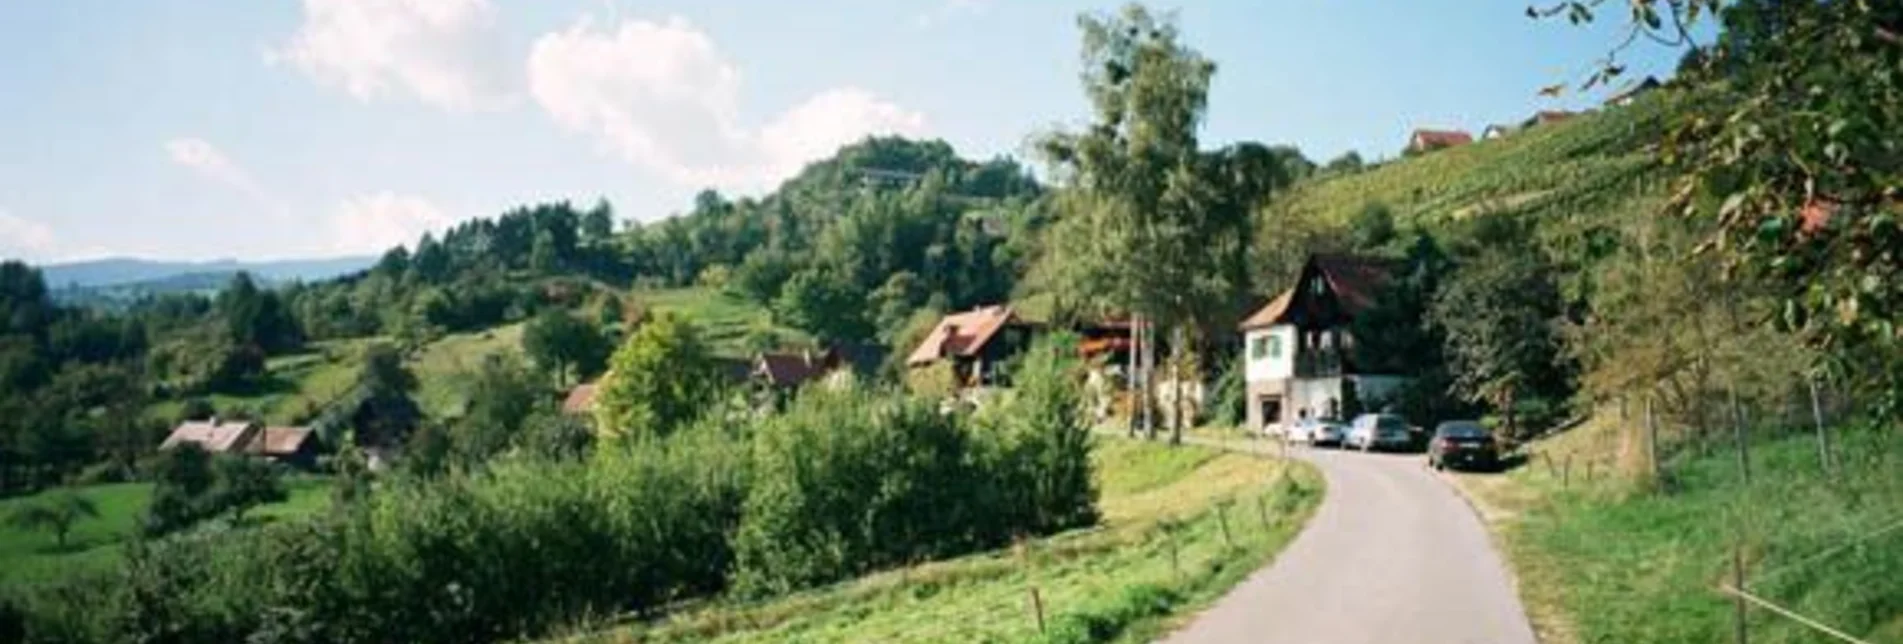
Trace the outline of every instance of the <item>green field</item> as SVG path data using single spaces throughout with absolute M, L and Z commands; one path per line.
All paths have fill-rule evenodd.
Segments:
M 240 395 L 222 393 L 207 396 L 215 407 L 232 415 L 242 410 L 246 416 L 256 415 L 267 424 L 291 424 L 313 415 L 318 408 L 346 392 L 353 386 L 362 353 L 376 338 L 351 339 L 314 342 L 299 353 L 271 357 L 266 363 L 267 377 L 257 392 Z M 147 417 L 169 423 L 177 420 L 183 403 L 179 400 L 168 400 L 154 404 L 146 410 Z
M 758 603 L 722 602 L 683 611 L 661 622 L 576 636 L 583 641 L 860 642 L 955 641 L 1145 641 L 1175 626 L 1273 557 L 1297 532 L 1320 498 L 1321 478 L 1308 465 L 1188 446 L 1176 448 L 1115 438 L 1100 440 L 1094 455 L 1104 517 L 1102 526 L 1028 542 L 1024 547 L 884 572 L 840 585 Z M 1045 630 L 1041 635 L 1030 599 L 1034 587 L 1044 607 Z
M 1872 642 L 1903 642 L 1903 436 L 1893 428 L 1842 429 L 1836 449 L 1843 466 L 1833 481 L 1822 476 L 1815 438 L 1801 431 L 1752 445 L 1752 482 L 1743 482 L 1735 453 L 1718 445 L 1702 456 L 1692 449 L 1668 462 L 1673 492 L 1667 496 L 1646 492 L 1607 474 L 1613 440 L 1603 435 L 1570 435 L 1535 446 L 1541 456 L 1507 476 L 1464 476 L 1459 479 L 1501 534 L 1520 579 L 1523 598 L 1545 642 L 1729 642 L 1734 613 L 1733 599 L 1715 590 L 1731 573 L 1734 545 L 1744 553 L 1748 590 L 1786 608 Z M 1751 642 L 1821 642 L 1825 636 L 1766 610 L 1753 609 L 1747 618 Z M 1593 481 L 1585 480 L 1585 461 L 1596 463 Z M 1569 477 L 1564 464 L 1570 456 L 1575 462 Z
M 524 324 L 517 323 L 480 331 L 447 335 L 425 346 L 412 356 L 409 365 L 420 385 L 414 397 L 425 413 L 439 417 L 460 415 L 466 404 L 460 375 L 475 371 L 487 356 L 503 354 L 522 355 L 521 342 Z
M 28 532 L 0 523 L 0 584 L 59 576 L 111 564 L 120 554 L 119 546 L 136 531 L 139 517 L 150 501 L 152 485 L 148 483 L 119 483 L 90 486 L 80 489 L 80 494 L 94 503 L 100 516 L 79 520 L 69 535 L 66 550 L 57 550 L 52 535 L 40 532 Z M 246 514 L 246 521 L 265 521 L 309 514 L 323 508 L 329 501 L 328 481 L 318 477 L 292 477 L 285 480 L 287 499 L 283 502 L 259 507 Z M 36 501 L 37 495 L 0 500 L 0 517 L 5 517 L 18 507 Z
M 731 357 L 742 357 L 752 354 L 746 343 L 748 335 L 757 332 L 772 335 L 776 344 L 800 344 L 810 342 L 810 337 L 799 331 L 775 325 L 770 311 L 764 307 L 740 297 L 721 291 L 703 288 L 636 291 L 631 297 L 654 312 L 668 312 L 686 316 L 694 322 L 717 353 Z

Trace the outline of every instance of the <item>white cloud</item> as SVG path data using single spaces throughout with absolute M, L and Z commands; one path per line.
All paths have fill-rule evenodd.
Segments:
M 0 207 L 0 257 L 42 260 L 54 254 L 56 247 L 56 238 L 51 228 L 44 223 L 16 216 Z
M 236 190 L 263 208 L 267 213 L 282 217 L 286 215 L 288 209 L 283 202 L 257 182 L 247 170 L 233 161 L 216 146 L 202 139 L 188 137 L 170 140 L 164 147 L 174 162 L 195 172 L 208 179 Z
M 346 200 L 339 208 L 333 220 L 334 232 L 333 249 L 340 253 L 359 254 L 379 253 L 396 246 L 412 246 L 426 232 L 439 232 L 456 222 L 422 197 L 395 194 L 387 191 Z
M 404 95 L 441 108 L 460 111 L 501 107 L 506 101 L 503 87 L 502 42 L 495 24 L 495 10 L 487 0 L 303 0 L 304 23 L 282 49 L 266 53 L 267 62 L 287 61 L 321 84 L 340 88 L 363 103 L 387 96 Z
M 598 27 L 586 17 L 567 30 L 543 35 L 532 47 L 527 66 L 530 94 L 560 127 L 597 138 L 606 150 L 680 185 L 736 190 L 762 189 L 798 170 L 802 164 L 871 133 L 921 134 L 926 128 L 925 117 L 855 87 L 838 88 L 819 93 L 757 129 L 741 125 L 738 116 L 742 75 L 708 35 L 678 16 L 661 23 L 628 20 L 611 29 Z
M 916 26 L 923 28 L 928 28 L 963 15 L 976 15 L 988 12 L 990 5 L 989 0 L 944 0 L 932 8 L 915 16 L 914 21 Z

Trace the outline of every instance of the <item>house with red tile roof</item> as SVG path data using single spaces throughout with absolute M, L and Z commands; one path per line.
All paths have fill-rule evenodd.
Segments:
M 1353 357 L 1354 340 L 1350 327 L 1358 315 L 1376 305 L 1395 267 L 1386 259 L 1343 255 L 1316 254 L 1307 260 L 1295 285 L 1281 293 L 1242 322 L 1248 425 L 1258 430 L 1285 425 L 1304 418 L 1349 420 L 1343 417 L 1355 410 L 1343 408 L 1351 397 L 1366 409 L 1396 393 L 1407 379 L 1396 375 L 1367 373 L 1358 368 Z
M 949 363 L 960 386 L 975 387 L 1002 384 L 998 367 L 1005 361 L 1028 348 L 1035 326 L 1021 319 L 1011 306 L 991 305 L 945 316 L 907 357 L 906 366 L 916 369 Z
M 1410 153 L 1422 153 L 1445 148 L 1466 145 L 1473 141 L 1472 135 L 1465 131 L 1452 130 L 1417 129 L 1410 137 L 1406 150 Z

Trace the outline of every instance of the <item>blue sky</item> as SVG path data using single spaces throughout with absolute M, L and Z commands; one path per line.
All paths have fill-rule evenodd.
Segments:
M 650 220 L 680 210 L 701 187 L 758 195 L 809 161 L 870 132 L 945 138 L 967 156 L 1023 155 L 1028 137 L 1089 118 L 1077 81 L 1078 13 L 1115 10 L 1115 3 L 1014 0 L 609 1 L 599 0 L 302 0 L 297 2 L 41 0 L 0 3 L 0 91 L 0 256 L 46 261 L 121 255 L 173 259 L 309 257 L 373 252 L 456 222 L 542 199 L 610 200 L 624 219 Z M 1203 140 L 1210 147 L 1241 139 L 1293 144 L 1320 161 L 1354 148 L 1369 158 L 1393 155 L 1416 125 L 1479 129 L 1545 109 L 1590 105 L 1599 94 L 1536 97 L 1538 87 L 1578 78 L 1613 41 L 1612 25 L 1584 29 L 1527 19 L 1520 3 L 1492 0 L 1259 0 L 1152 4 L 1177 11 L 1186 42 L 1218 63 Z M 1626 54 L 1634 74 L 1668 72 L 1678 52 L 1643 46 Z

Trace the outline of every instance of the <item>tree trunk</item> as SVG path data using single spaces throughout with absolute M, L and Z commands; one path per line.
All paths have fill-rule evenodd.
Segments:
M 1130 324 L 1129 333 L 1130 341 L 1127 358 L 1128 370 L 1126 374 L 1126 390 L 1130 403 L 1127 410 L 1128 416 L 1126 420 L 1129 437 L 1135 438 L 1138 431 L 1138 392 L 1141 391 L 1138 380 L 1140 335 L 1140 316 L 1132 315 L 1129 320 Z
M 1184 337 L 1183 326 L 1179 324 L 1173 327 L 1172 332 L 1173 342 L 1171 350 L 1171 365 L 1172 393 L 1170 415 L 1172 428 L 1171 445 L 1181 445 L 1184 423 L 1183 400 L 1182 365 L 1184 357 Z

